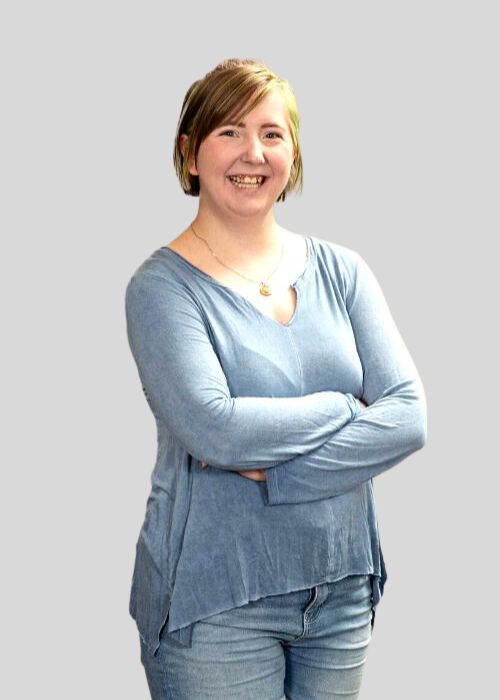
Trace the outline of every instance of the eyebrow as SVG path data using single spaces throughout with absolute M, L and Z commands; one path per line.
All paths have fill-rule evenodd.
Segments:
M 263 123 L 262 125 L 261 123 L 261 128 L 278 128 L 282 130 L 286 130 L 285 127 L 279 124 L 275 123 Z M 239 127 L 245 128 L 245 123 L 243 122 L 236 124 L 232 122 L 228 122 L 227 125 L 235 125 Z

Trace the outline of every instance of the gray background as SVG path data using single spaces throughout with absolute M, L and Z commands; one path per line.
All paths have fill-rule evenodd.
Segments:
M 198 200 L 183 195 L 172 166 L 173 136 L 187 87 L 226 57 L 260 58 L 294 86 L 301 114 L 305 193 L 276 206 L 276 220 L 287 228 L 344 244 L 360 252 L 375 272 L 422 378 L 428 399 L 429 427 L 426 447 L 374 481 L 382 543 L 389 574 L 364 672 L 362 698 L 411 699 L 492 697 L 498 648 L 498 528 L 494 518 L 498 466 L 497 351 L 491 331 L 499 315 L 493 297 L 497 265 L 495 246 L 499 232 L 498 25 L 493 2 L 456 1 L 308 3 L 185 3 L 88 1 L 84 2 L 3 2 L 0 20 L 1 109 L 2 351 L 2 624 L 2 696 L 11 700 L 31 697 L 148 699 L 137 634 L 127 609 L 135 543 L 143 519 L 156 447 L 155 423 L 142 393 L 125 335 L 124 292 L 131 273 L 156 248 L 169 242 L 194 218 Z

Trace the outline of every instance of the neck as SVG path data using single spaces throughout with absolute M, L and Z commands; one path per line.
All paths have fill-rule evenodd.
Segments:
M 225 259 L 236 261 L 240 259 L 251 257 L 263 259 L 275 256 L 281 249 L 284 232 L 275 220 L 272 211 L 268 212 L 265 217 L 257 219 L 253 217 L 249 218 L 238 217 L 222 219 L 206 211 L 199 211 L 193 222 L 196 233 L 207 241 L 216 254 Z

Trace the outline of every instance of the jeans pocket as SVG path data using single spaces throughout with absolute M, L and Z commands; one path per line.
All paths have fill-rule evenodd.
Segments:
M 329 587 L 330 593 L 345 594 L 346 591 L 356 590 L 363 586 L 367 587 L 371 585 L 370 574 L 351 574 L 329 583 Z

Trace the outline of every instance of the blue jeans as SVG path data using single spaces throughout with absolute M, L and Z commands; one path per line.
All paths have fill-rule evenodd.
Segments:
M 363 668 L 372 632 L 371 575 L 348 575 L 340 580 L 289 593 L 266 597 L 198 621 L 194 626 L 191 648 L 181 646 L 162 631 L 160 646 L 154 658 L 145 650 L 141 639 L 141 661 L 144 666 L 152 700 L 336 700 L 354 700 L 359 695 Z

